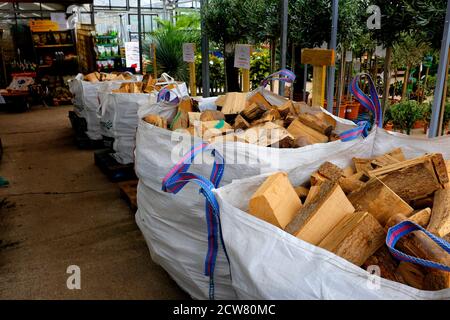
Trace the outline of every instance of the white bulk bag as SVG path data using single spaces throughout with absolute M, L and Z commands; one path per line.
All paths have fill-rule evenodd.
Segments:
M 83 74 L 78 74 L 75 78 L 68 81 L 69 89 L 69 90 L 72 94 L 73 98 L 72 97 L 72 102 L 74 106 L 74 110 L 73 111 L 80 117 L 82 117 L 83 106 L 81 82 L 83 78 Z
M 164 118 L 169 122 L 174 118 L 177 113 L 178 109 L 178 105 L 175 101 L 178 99 L 179 102 L 184 97 L 189 97 L 187 86 L 185 82 L 177 82 L 171 77 L 167 74 L 163 73 L 159 82 L 156 83 L 155 86 L 163 86 L 163 90 L 167 90 L 169 93 L 169 102 L 162 99 L 158 102 L 158 92 L 152 92 L 151 99 L 148 107 L 140 108 L 139 113 L 139 118 L 143 118 L 147 115 L 152 114 L 158 115 Z M 169 85 L 174 87 L 170 89 L 167 89 Z
M 301 240 L 266 222 L 246 213 L 250 197 L 262 183 L 268 174 L 235 181 L 214 191 L 220 206 L 220 215 L 224 242 L 230 259 L 233 286 L 240 299 L 450 299 L 450 289 L 435 292 L 423 291 L 398 283 L 370 275 L 367 271 L 328 251 Z M 401 147 L 408 158 L 420 156 L 427 152 L 441 152 L 445 158 L 450 159 L 450 137 L 443 137 L 435 139 L 424 139 L 398 134 L 392 134 L 378 128 L 367 139 L 344 150 L 330 153 L 327 160 L 341 167 L 349 166 L 353 157 L 370 157 L 383 154 L 397 147 Z M 308 163 L 303 163 L 296 168 L 287 172 L 291 181 L 295 186 L 303 183 L 314 173 L 323 162 L 323 159 L 314 159 Z
M 138 210 L 136 214 L 136 220 L 147 242 L 153 259 L 162 265 L 177 283 L 193 297 L 197 299 L 207 299 L 209 295 L 209 278 L 203 274 L 205 256 L 208 248 L 205 215 L 205 201 L 196 186 L 188 185 L 176 195 L 161 192 L 162 180 L 179 159 L 190 150 L 193 138 L 189 135 L 158 128 L 140 119 L 149 110 L 139 110 L 140 118 L 136 138 L 135 169 L 140 181 L 138 192 Z M 358 140 L 346 142 L 337 141 L 328 143 L 311 145 L 296 149 L 283 149 L 262 147 L 250 144 L 230 142 L 212 145 L 224 156 L 226 165 L 222 185 L 228 184 L 234 179 L 248 177 L 267 172 L 292 169 L 302 164 L 314 161 L 326 161 L 334 152 L 344 152 L 361 141 Z M 221 248 L 219 248 L 215 277 L 215 299 L 232 299 L 237 297 L 232 289 L 228 264 Z M 212 156 L 204 154 L 196 160 L 204 160 L 203 164 L 194 162 L 189 171 L 208 177 L 211 170 Z M 336 117 L 339 129 L 351 127 L 350 122 Z M 236 159 L 243 160 L 243 163 L 234 163 Z
M 102 135 L 108 137 L 114 138 L 113 150 L 116 152 L 111 155 L 120 163 L 125 164 L 133 163 L 134 159 L 135 137 L 138 124 L 138 112 L 139 108 L 149 106 L 152 94 L 138 93 L 114 93 L 105 91 L 99 92 L 100 106 L 98 114 Z
M 84 75 L 80 74 L 69 82 L 69 89 L 74 96 L 73 100 L 74 104 L 74 111 L 78 116 L 86 119 L 87 125 L 87 129 L 86 133 L 89 138 L 93 140 L 97 140 L 102 139 L 99 121 L 97 114 L 100 104 L 98 94 L 99 91 L 110 91 L 119 88 L 122 83 L 133 82 L 138 78 L 135 77 L 131 80 L 103 81 L 105 82 L 91 82 L 82 80 Z

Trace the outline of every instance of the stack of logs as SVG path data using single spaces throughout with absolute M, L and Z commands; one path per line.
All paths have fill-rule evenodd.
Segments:
M 450 288 L 450 272 L 443 271 L 397 260 L 392 256 L 385 243 L 387 229 L 405 220 L 413 221 L 435 235 L 450 241 L 450 189 L 449 178 L 450 162 L 446 162 L 440 154 L 427 154 L 417 158 L 406 160 L 401 149 L 396 149 L 390 152 L 375 158 L 353 158 L 353 166 L 342 169 L 330 162 L 323 163 L 307 184 L 295 187 L 290 182 L 286 173 L 279 172 L 269 176 L 253 195 L 249 202 L 249 213 L 274 225 L 303 240 L 332 252 L 365 269 L 375 264 L 380 267 L 381 277 L 424 290 L 438 290 Z M 437 262 L 450 267 L 450 255 L 422 231 L 414 231 L 399 240 L 395 248 L 414 257 Z
M 295 148 L 317 143 L 324 143 L 339 140 L 339 136 L 335 133 L 336 120 L 319 109 L 308 107 L 307 105 L 286 100 L 281 105 L 272 105 L 261 93 L 257 92 L 249 95 L 245 93 L 229 93 L 217 99 L 217 111 L 209 110 L 202 112 L 195 108 L 190 99 L 183 100 L 178 107 L 178 113 L 171 122 L 157 115 L 149 115 L 143 119 L 154 125 L 173 130 L 183 131 L 209 142 L 226 142 L 224 141 L 251 143 L 257 145 L 284 148 Z
M 97 82 L 110 81 L 131 80 L 131 75 L 128 73 L 122 73 L 118 72 L 106 73 L 93 72 L 86 75 L 84 75 L 83 80 L 95 83 Z

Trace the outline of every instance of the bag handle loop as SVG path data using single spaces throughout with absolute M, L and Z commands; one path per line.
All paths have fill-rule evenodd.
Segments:
M 386 243 L 392 255 L 399 260 L 409 262 L 420 265 L 426 267 L 433 268 L 445 271 L 450 272 L 450 266 L 444 265 L 440 263 L 411 256 L 404 253 L 395 248 L 396 243 L 403 237 L 412 232 L 418 230 L 423 232 L 429 237 L 443 249 L 450 254 L 450 244 L 441 238 L 434 235 L 419 225 L 409 220 L 405 220 L 396 225 L 388 229 L 386 240 Z
M 162 190 L 170 193 L 177 194 L 188 182 L 193 182 L 200 186 L 200 192 L 205 198 L 205 210 L 208 232 L 208 248 L 204 264 L 204 274 L 210 278 L 209 297 L 212 301 L 214 298 L 214 273 L 218 250 L 218 241 L 220 236 L 220 238 L 225 255 L 229 263 L 228 255 L 224 243 L 221 229 L 220 216 L 220 209 L 217 201 L 212 191 L 213 189 L 218 187 L 222 178 L 224 170 L 224 160 L 221 154 L 214 149 L 211 152 L 215 159 L 210 178 L 209 180 L 197 174 L 187 172 L 193 159 L 200 153 L 211 148 L 208 144 L 202 143 L 192 147 L 190 151 L 182 157 L 182 158 L 169 172 L 164 178 L 162 182 Z

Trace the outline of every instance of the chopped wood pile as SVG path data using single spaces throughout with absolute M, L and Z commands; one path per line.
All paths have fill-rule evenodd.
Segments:
M 305 185 L 295 187 L 291 184 L 286 173 L 278 172 L 268 177 L 252 196 L 249 202 L 249 213 L 274 225 L 303 240 L 327 250 L 365 269 L 372 265 L 377 265 L 381 272 L 381 277 L 424 290 L 438 290 L 450 288 L 450 272 L 425 267 L 407 262 L 400 262 L 393 257 L 385 243 L 387 230 L 402 221 L 409 220 L 423 227 L 433 234 L 450 241 L 450 186 L 449 182 L 450 162 L 444 160 L 441 153 L 429 154 L 413 159 L 406 159 L 400 148 L 374 158 L 353 158 L 353 165 L 346 168 L 340 168 L 329 161 L 322 164 Z M 399 240 L 395 248 L 406 254 L 450 266 L 450 255 L 422 231 L 414 231 Z
M 112 90 L 112 93 L 144 93 L 143 88 L 144 90 L 144 84 L 141 82 L 126 82 L 121 84 L 120 88 Z
M 259 92 L 251 94 L 232 92 L 218 98 L 216 102 L 217 111 L 209 110 L 202 112 L 194 108 L 188 99 L 182 102 L 178 108 L 178 112 L 170 124 L 166 119 L 159 119 L 155 122 L 155 117 L 162 117 L 155 115 L 143 119 L 152 124 L 159 123 L 172 130 L 181 130 L 211 143 L 228 141 L 249 143 L 267 147 L 290 148 L 296 148 L 317 143 L 324 143 L 339 140 L 339 135 L 335 132 L 336 122 L 332 117 L 318 109 L 310 107 L 302 103 L 297 103 L 286 99 L 282 105 L 273 105 Z
M 132 78 L 130 74 L 128 73 L 122 73 L 118 72 L 106 73 L 93 72 L 86 75 L 84 75 L 84 81 L 87 81 L 95 83 L 95 82 L 112 81 L 127 80 L 131 80 Z

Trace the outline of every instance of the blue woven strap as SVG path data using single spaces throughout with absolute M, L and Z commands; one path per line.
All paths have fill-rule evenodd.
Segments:
M 204 269 L 204 274 L 210 277 L 209 294 L 209 299 L 214 299 L 214 273 L 218 251 L 218 241 L 220 236 L 223 250 L 229 264 L 228 255 L 224 243 L 221 229 L 219 205 L 212 191 L 213 189 L 218 187 L 224 171 L 224 158 L 213 148 L 211 152 L 215 159 L 211 175 L 209 180 L 200 175 L 192 173 L 186 172 L 196 155 L 210 148 L 206 143 L 202 143 L 193 147 L 170 171 L 163 180 L 162 187 L 163 191 L 176 194 L 189 182 L 193 182 L 200 186 L 200 192 L 206 199 L 205 204 L 206 218 L 208 233 L 208 250 L 205 258 Z
M 357 123 L 357 127 L 351 129 L 343 132 L 339 135 L 340 139 L 345 142 L 353 140 L 358 138 L 359 137 L 367 137 L 368 133 L 369 133 L 370 123 L 366 121 L 361 121 Z
M 173 193 L 177 193 L 185 185 L 181 186 L 173 187 L 176 189 L 169 189 L 166 182 L 177 173 L 184 172 L 188 170 L 194 159 L 198 154 L 206 150 L 211 148 L 208 144 L 204 142 L 193 146 L 190 151 L 183 156 L 179 161 L 169 172 L 163 179 L 162 184 L 163 191 Z M 222 178 L 224 170 L 224 160 L 221 154 L 212 148 L 211 153 L 214 157 L 214 162 L 210 178 L 210 180 L 216 188 L 218 187 Z
M 447 252 L 450 253 L 450 244 L 444 240 L 434 235 L 425 229 L 411 221 L 406 220 L 390 228 L 389 228 L 386 239 L 386 243 L 392 255 L 399 260 L 421 265 L 425 267 L 433 268 L 442 270 L 450 272 L 450 266 L 443 265 L 443 264 L 419 258 L 408 255 L 396 249 L 395 248 L 396 243 L 404 236 L 414 231 L 418 230 L 424 232 L 428 236 L 436 243 Z
M 376 126 L 381 127 L 383 126 L 383 123 L 381 105 L 379 100 L 377 91 L 373 81 L 370 75 L 365 73 L 357 74 L 353 79 L 350 84 L 349 89 L 352 95 L 360 102 L 362 106 L 369 110 L 374 116 Z M 368 78 L 369 90 L 370 96 L 366 95 L 359 86 L 359 81 L 363 76 Z
M 286 82 L 291 83 L 295 81 L 296 77 L 296 75 L 291 71 L 287 69 L 283 69 L 270 75 L 261 81 L 261 86 L 264 87 L 270 82 L 268 81 L 277 80 L 282 82 Z
M 170 104 L 176 105 L 179 104 L 180 101 L 178 97 L 171 99 L 171 92 L 170 90 L 166 88 L 162 88 L 158 93 L 157 98 L 157 102 L 164 101 Z

